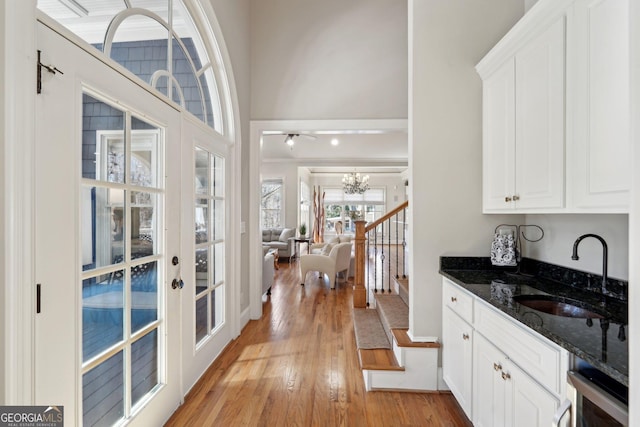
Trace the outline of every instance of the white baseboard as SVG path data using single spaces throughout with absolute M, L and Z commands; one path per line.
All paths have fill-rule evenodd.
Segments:
M 242 311 L 240 318 L 241 328 L 240 326 L 241 331 L 248 323 L 251 320 L 250 315 L 250 307 L 247 307 L 246 309 Z
M 411 340 L 411 341 L 416 342 L 438 342 L 438 337 L 428 336 L 417 336 L 413 334 L 411 330 L 407 330 L 407 334 Z
M 450 390 L 443 378 L 443 371 L 442 367 L 438 367 L 438 390 L 441 391 L 450 391 Z

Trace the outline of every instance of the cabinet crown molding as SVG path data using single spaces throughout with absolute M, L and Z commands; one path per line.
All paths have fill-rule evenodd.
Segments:
M 508 59 L 514 56 L 519 49 L 542 32 L 549 26 L 559 18 L 566 14 L 566 10 L 571 7 L 575 0 L 539 0 L 507 33 L 485 56 L 476 66 L 476 70 L 483 80 L 489 76 Z

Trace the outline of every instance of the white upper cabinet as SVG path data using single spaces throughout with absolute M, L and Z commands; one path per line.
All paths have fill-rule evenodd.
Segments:
M 553 213 L 560 212 L 628 212 L 628 191 L 630 183 L 629 93 L 629 45 L 628 0 L 539 0 L 502 40 L 490 51 L 476 67 L 483 81 L 483 212 Z
M 494 73 L 483 82 L 483 138 L 484 142 L 483 147 L 483 198 L 484 208 L 493 210 L 512 209 L 512 197 L 515 193 L 515 59 L 511 58 Z
M 571 102 L 569 111 L 573 120 L 572 135 L 568 148 L 570 162 L 568 180 L 571 196 L 568 202 L 576 210 L 620 212 L 628 212 L 630 183 L 630 155 L 629 44 L 629 0 L 577 0 L 574 5 L 574 20 L 571 42 L 572 48 L 568 82 Z
M 563 16 L 516 54 L 515 59 L 515 122 L 516 188 L 513 196 L 515 207 L 519 209 L 560 208 L 564 207 L 564 144 L 565 130 L 564 126 L 565 32 L 565 20 Z
M 477 67 L 483 79 L 483 212 L 526 211 L 540 212 L 548 209 L 557 210 L 564 207 L 565 99 L 565 15 L 538 24 L 536 31 L 527 33 L 525 38 L 520 37 L 512 43 L 507 37 Z

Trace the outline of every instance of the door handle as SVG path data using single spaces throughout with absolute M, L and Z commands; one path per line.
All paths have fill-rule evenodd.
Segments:
M 41 285 L 42 284 L 38 283 L 36 289 L 36 313 L 41 313 Z
M 181 289 L 184 287 L 184 283 L 182 279 L 174 278 L 172 282 L 172 289 Z

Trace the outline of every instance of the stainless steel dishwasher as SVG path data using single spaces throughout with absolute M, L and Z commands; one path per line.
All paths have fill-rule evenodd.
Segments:
M 583 362 L 576 364 L 576 369 L 567 373 L 569 400 L 565 402 L 564 409 L 571 414 L 571 427 L 593 427 L 628 426 L 628 388 L 587 363 Z M 565 418 L 560 412 L 557 422 Z

